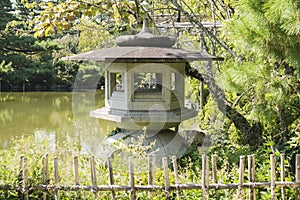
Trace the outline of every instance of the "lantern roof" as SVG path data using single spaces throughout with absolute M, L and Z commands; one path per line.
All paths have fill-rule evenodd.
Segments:
M 113 48 L 108 48 L 91 51 L 84 53 L 78 54 L 73 56 L 65 57 L 64 60 L 90 61 L 111 62 L 123 62 L 127 63 L 142 62 L 157 62 L 161 63 L 178 62 L 200 61 L 207 60 L 223 60 L 222 58 L 205 54 L 199 52 L 183 50 L 183 49 L 172 48 L 152 47 L 117 47 Z
M 120 36 L 116 38 L 116 42 L 119 47 L 106 48 L 90 51 L 67 57 L 62 58 L 63 60 L 86 61 L 111 62 L 134 63 L 144 63 L 148 62 L 161 63 L 179 62 L 202 61 L 209 60 L 220 61 L 224 58 L 210 55 L 206 53 L 196 51 L 192 51 L 176 48 L 172 48 L 176 41 L 176 39 L 165 36 L 158 36 L 153 34 L 147 26 L 148 22 L 144 20 L 142 31 L 136 35 L 132 35 Z

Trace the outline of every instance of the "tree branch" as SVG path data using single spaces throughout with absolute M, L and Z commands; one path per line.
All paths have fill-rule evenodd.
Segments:
M 252 125 L 248 122 L 246 118 L 235 109 L 230 102 L 226 99 L 224 91 L 217 85 L 214 79 L 212 74 L 212 70 L 208 64 L 206 67 L 207 74 L 201 74 L 197 69 L 193 68 L 187 63 L 185 69 L 187 75 L 197 79 L 204 82 L 208 87 L 210 94 L 213 96 L 217 103 L 218 109 L 229 119 L 233 122 L 235 126 L 242 134 L 243 139 L 242 143 L 247 144 L 251 146 L 257 147 L 261 143 L 262 139 L 262 128 L 260 123 L 258 122 Z
M 7 47 L 4 47 L 3 50 L 10 51 L 12 51 L 22 53 L 29 54 L 31 55 L 36 54 L 42 52 L 41 50 L 27 49 L 19 49 Z
M 178 4 L 177 0 L 171 0 L 172 4 L 185 15 L 197 31 L 198 29 L 198 27 L 210 38 L 214 39 L 218 44 L 231 54 L 234 58 L 238 58 L 238 57 L 235 52 L 230 49 L 226 43 L 218 39 L 216 35 L 215 35 L 209 30 L 201 24 L 201 23 L 194 19 L 195 14 L 194 14 L 191 9 L 190 11 L 192 14 L 192 16 L 186 11 Z

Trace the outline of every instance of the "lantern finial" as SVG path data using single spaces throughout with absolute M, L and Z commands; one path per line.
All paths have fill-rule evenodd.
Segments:
M 153 34 L 149 28 L 148 27 L 148 18 L 144 17 L 142 30 L 139 34 L 135 35 L 128 35 L 120 36 L 116 38 L 116 42 L 118 46 L 125 46 L 130 47 L 134 46 L 147 47 L 171 47 L 175 44 L 176 40 L 175 38 L 171 38 L 167 36 L 160 36 Z
M 152 33 L 150 29 L 148 27 L 148 18 L 145 16 L 143 20 L 143 26 L 141 31 L 140 34 L 143 33 Z

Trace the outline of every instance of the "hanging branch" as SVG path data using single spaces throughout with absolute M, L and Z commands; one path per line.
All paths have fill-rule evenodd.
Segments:
M 139 3 L 138 0 L 134 0 L 136 9 L 136 11 L 135 15 L 137 20 L 139 19 L 140 15 L 139 7 Z
M 177 0 L 171 0 L 172 3 L 180 12 L 184 14 L 194 27 L 197 31 L 200 28 L 209 38 L 213 39 L 222 47 L 231 54 L 234 58 L 238 58 L 238 57 L 235 52 L 230 49 L 226 43 L 220 40 L 209 30 L 205 27 L 204 27 L 202 23 L 198 21 L 194 18 L 195 14 L 193 12 L 185 2 L 183 0 L 182 2 L 188 7 L 191 14 L 190 14 L 185 10 L 184 10 L 180 4 L 178 4 Z
M 215 0 L 211 0 L 211 1 L 215 7 L 216 7 L 219 12 L 220 10 L 220 9 Z M 220 12 L 221 18 L 225 20 L 227 18 L 222 14 L 224 13 Z M 221 8 L 225 9 L 225 8 L 221 6 Z M 220 17 L 219 14 L 218 17 Z

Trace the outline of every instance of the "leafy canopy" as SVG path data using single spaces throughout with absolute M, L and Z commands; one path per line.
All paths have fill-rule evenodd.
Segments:
M 261 57 L 268 62 L 273 63 L 277 62 L 283 68 L 285 63 L 287 63 L 295 68 L 299 74 L 300 66 L 300 2 L 297 0 L 240 0 L 235 2 L 235 15 L 231 20 L 227 22 L 225 28 L 230 40 L 232 44 L 246 59 L 251 60 L 257 59 L 257 57 Z

